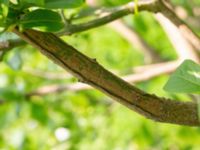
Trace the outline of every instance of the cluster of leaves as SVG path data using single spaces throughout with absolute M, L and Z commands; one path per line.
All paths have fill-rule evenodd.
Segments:
M 20 0 L 16 1 L 8 0 L 1 0 L 0 3 L 0 23 L 1 21 L 0 27 L 7 29 L 11 28 L 16 25 L 20 27 L 20 29 L 38 28 L 41 30 L 45 31 L 54 32 L 58 31 L 62 29 L 64 25 L 61 15 L 59 14 L 57 10 L 60 9 L 69 8 L 73 8 L 78 7 L 83 4 L 84 0 L 32 0 Z

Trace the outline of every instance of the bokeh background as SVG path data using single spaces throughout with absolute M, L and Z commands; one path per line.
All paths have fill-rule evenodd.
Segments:
M 147 119 L 141 116 L 119 104 L 95 89 L 91 89 L 79 90 L 69 89 L 62 92 L 53 92 L 43 95 L 23 96 L 42 87 L 60 86 L 76 84 L 78 80 L 49 60 L 38 51 L 30 46 L 21 46 L 7 53 L 0 65 L 0 150 L 68 150 L 180 150 L 200 150 L 200 128 L 196 127 L 190 127 L 159 123 Z M 146 65 L 144 53 L 120 34 L 109 24 L 104 26 L 81 33 L 62 37 L 66 41 L 88 56 L 96 58 L 99 63 L 116 74 L 122 76 L 134 73 L 134 67 Z M 160 60 L 165 61 L 175 60 L 177 55 L 165 32 L 152 14 L 147 12 L 142 12 L 135 16 L 131 15 L 123 18 L 123 21 L 137 33 L 148 45 L 154 49 Z M 182 11 L 184 20 L 200 35 L 200 0 L 172 0 L 174 6 Z M 143 90 L 163 97 L 167 97 L 179 100 L 181 99 L 190 100 L 189 95 L 167 93 L 162 89 L 169 76 L 167 75 L 162 75 L 149 80 L 138 83 L 135 85 Z M 127 3 L 130 0 L 99 0 L 97 5 L 102 6 L 111 7 Z M 18 38 L 11 34 L 5 34 L 0 37 L 1 40 Z M 66 10 L 70 13 L 75 10 Z

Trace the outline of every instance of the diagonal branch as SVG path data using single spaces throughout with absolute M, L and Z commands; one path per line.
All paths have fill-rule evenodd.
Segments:
M 137 69 L 135 70 L 139 70 L 138 73 L 131 74 L 123 77 L 124 80 L 130 83 L 136 83 L 144 81 L 151 79 L 160 75 L 167 74 L 172 72 L 176 69 L 179 64 L 180 66 L 181 61 L 173 61 L 169 62 L 163 63 L 153 65 L 140 67 L 139 69 L 135 68 Z M 74 91 L 72 92 L 78 91 L 90 89 L 92 89 L 92 87 L 82 83 L 72 83 L 74 84 L 60 85 L 62 84 L 53 85 L 49 85 L 41 87 L 34 91 L 30 92 L 26 94 L 26 97 L 37 96 L 43 96 L 48 94 L 57 93 L 68 91 Z M 142 70 L 144 71 L 141 71 Z M 66 79 L 66 76 L 65 77 Z
M 162 0 L 159 0 L 158 6 L 159 8 L 159 12 L 160 12 L 165 16 L 178 27 L 184 37 L 199 51 L 200 51 L 200 38 L 186 23 L 178 17 L 174 11 Z
M 199 61 L 199 58 L 197 53 L 192 46 L 185 38 L 181 33 L 180 30 L 178 30 L 177 26 L 176 26 L 167 18 L 161 14 L 159 13 L 160 14 L 156 14 L 155 17 L 162 27 L 167 35 L 173 46 L 174 47 L 179 59 L 183 60 L 187 59 L 191 59 L 197 62 Z
M 122 104 L 135 111 L 151 119 L 161 122 L 171 123 L 185 125 L 196 126 L 200 125 L 198 117 L 198 113 L 197 104 L 193 102 L 181 102 L 173 100 L 169 100 L 164 98 L 160 98 L 154 95 L 148 94 L 135 87 L 121 79 L 104 68 L 100 65 L 94 60 L 84 55 L 60 39 L 52 33 L 45 33 L 37 31 L 31 30 L 27 30 L 23 32 L 20 32 L 16 29 L 13 31 L 23 39 L 28 42 L 32 45 L 37 48 L 45 55 L 59 65 L 70 72 L 80 80 L 92 86 L 106 94 Z

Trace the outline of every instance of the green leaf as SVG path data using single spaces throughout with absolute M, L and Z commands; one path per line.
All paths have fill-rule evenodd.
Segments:
M 200 93 L 200 65 L 199 65 L 194 62 L 190 60 L 185 60 L 177 69 L 171 76 L 170 78 L 164 87 L 164 91 L 165 90 L 169 92 L 182 93 Z
M 0 4 L 3 4 L 7 6 L 9 5 L 9 0 L 0 0 Z
M 4 88 L 0 88 L 0 99 L 4 99 L 6 101 L 16 101 L 14 102 L 18 101 L 23 100 L 24 95 L 17 89 L 17 87 L 12 86 L 8 86 Z M 14 86 L 14 83 L 13 84 Z
M 20 0 L 20 5 L 24 8 L 26 8 L 34 6 L 43 6 L 44 4 L 44 0 Z
M 4 3 L 0 3 L 0 18 L 1 20 L 5 20 L 5 18 L 6 18 L 8 14 L 8 10 L 9 10 L 7 5 Z M 2 22 L 1 21 L 1 23 L 2 23 Z
M 54 32 L 58 31 L 63 28 L 64 24 L 62 21 L 61 17 L 58 13 L 51 10 L 43 9 L 38 9 L 24 15 L 24 16 L 20 21 L 20 28 L 21 26 L 23 30 L 24 29 L 36 28 L 43 31 Z
M 10 7 L 8 11 L 8 12 L 5 22 L 6 20 L 6 27 L 11 26 L 9 25 L 13 26 L 11 25 L 16 25 L 16 24 L 18 21 L 18 19 L 21 13 L 21 11 Z
M 37 120 L 42 124 L 46 124 L 48 120 L 48 116 L 46 107 L 44 105 L 35 103 L 32 103 L 31 106 L 31 113 L 33 118 Z
M 56 9 L 69 8 L 73 8 L 78 7 L 84 3 L 84 0 L 45 0 L 45 4 L 44 6 L 45 8 Z
M 25 3 L 32 4 L 39 5 L 39 6 L 44 4 L 44 0 L 20 0 L 20 3 Z

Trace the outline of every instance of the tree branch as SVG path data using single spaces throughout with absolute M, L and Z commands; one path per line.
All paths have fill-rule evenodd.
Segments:
M 138 73 L 131 74 L 124 77 L 122 78 L 126 81 L 130 83 L 136 83 L 148 80 L 163 74 L 167 74 L 172 72 L 176 69 L 179 64 L 180 66 L 181 61 L 171 61 L 173 62 L 169 62 L 151 65 L 144 66 L 141 68 L 140 66 L 137 70 L 137 66 L 134 70 L 138 71 Z M 68 91 L 74 91 L 72 92 L 78 91 L 92 89 L 92 87 L 82 83 L 73 83 L 71 84 L 63 85 L 59 84 L 53 85 L 49 85 L 41 87 L 34 91 L 30 92 L 26 94 L 26 97 L 37 96 L 42 96 L 50 94 L 63 92 Z M 59 76 L 58 74 L 57 76 Z
M 175 12 L 168 7 L 163 0 L 159 0 L 158 6 L 159 8 L 159 12 L 160 12 L 165 16 L 178 27 L 183 35 L 196 49 L 200 51 L 200 38 L 186 23 L 177 16 Z
M 156 14 L 155 17 L 160 24 L 163 28 L 166 34 L 171 42 L 171 43 L 175 49 L 176 52 L 178 56 L 178 59 L 184 60 L 186 59 L 190 59 L 196 62 L 199 62 L 199 58 L 197 53 L 192 46 L 185 38 L 181 33 L 180 30 L 178 30 L 177 26 L 176 26 L 167 18 L 161 14 L 159 13 L 160 14 Z
M 16 29 L 13 31 L 23 39 L 28 42 L 32 45 L 37 48 L 45 55 L 59 65 L 70 72 L 80 80 L 98 89 L 112 98 L 117 101 L 131 109 L 151 119 L 162 122 L 178 124 L 185 125 L 196 126 L 200 125 L 198 114 L 197 104 L 193 102 L 180 102 L 173 100 L 169 100 L 164 98 L 160 98 L 154 95 L 148 94 L 135 87 L 121 79 L 105 69 L 94 60 L 84 55 L 60 39 L 52 33 L 45 33 L 37 31 L 31 30 L 27 30 L 23 32 L 20 32 Z

